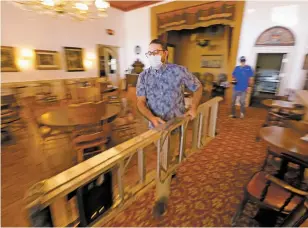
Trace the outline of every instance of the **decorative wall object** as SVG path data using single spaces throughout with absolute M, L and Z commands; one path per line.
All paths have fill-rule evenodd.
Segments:
M 82 48 L 70 47 L 64 47 L 65 52 L 65 56 L 66 60 L 67 71 L 71 72 L 78 71 L 84 71 L 83 60 L 83 50 Z
M 110 35 L 114 35 L 114 30 L 110 29 L 106 29 L 107 34 Z
M 189 29 L 193 29 L 197 28 L 201 26 L 205 27 L 219 24 L 230 25 L 232 26 L 234 22 L 235 11 L 236 7 L 236 1 L 216 1 L 214 2 L 208 2 L 198 5 L 162 13 L 157 14 L 158 35 L 168 31 L 175 30 Z
M 144 65 L 139 59 L 138 59 L 132 64 L 133 70 L 132 74 L 133 73 L 139 74 L 143 71 Z
M 276 27 L 272 27 L 264 31 L 258 38 L 255 45 L 258 46 L 294 46 L 295 44 L 295 38 L 292 32 L 288 29 L 284 27 L 278 26 L 274 26 Z
M 138 55 L 141 53 L 141 48 L 138 44 L 135 48 L 135 54 Z
M 15 62 L 16 62 L 15 50 L 14 47 L 2 46 L 1 47 L 1 72 L 17 72 L 18 70 L 18 69 Z
M 223 56 L 221 55 L 202 55 L 201 58 L 201 67 L 204 68 L 221 68 L 222 66 L 223 60 Z
M 43 50 L 35 50 L 36 56 L 36 69 L 41 70 L 57 70 L 61 68 L 60 65 L 60 61 L 59 52 L 55 51 Z

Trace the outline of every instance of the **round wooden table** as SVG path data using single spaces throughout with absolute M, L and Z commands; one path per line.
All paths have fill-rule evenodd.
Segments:
M 283 152 L 291 152 L 298 153 L 306 155 L 308 155 L 308 142 L 301 139 L 301 138 L 305 134 L 301 134 L 289 128 L 286 128 L 274 126 L 269 126 L 271 127 L 265 127 L 260 130 L 260 137 L 264 139 L 269 145 L 274 147 L 282 151 Z
M 265 99 L 267 100 L 263 100 L 262 103 L 266 106 L 271 108 L 288 109 L 293 109 L 295 108 L 294 105 L 296 103 L 292 102 L 279 100 Z
M 69 118 L 69 114 L 68 107 L 64 107 L 53 111 L 48 112 L 42 115 L 38 118 L 38 122 L 46 126 L 53 127 L 73 127 L 78 125 L 80 124 L 73 121 Z M 121 109 L 119 105 L 107 104 L 106 107 L 106 112 L 101 117 L 101 121 L 105 121 L 110 122 L 119 114 Z

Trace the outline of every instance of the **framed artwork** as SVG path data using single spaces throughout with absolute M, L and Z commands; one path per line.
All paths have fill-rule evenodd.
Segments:
M 69 72 L 84 71 L 83 58 L 83 50 L 82 48 L 68 47 L 64 47 L 66 61 L 67 71 Z
M 59 52 L 55 51 L 43 50 L 35 50 L 36 56 L 36 69 L 41 70 L 56 70 L 60 69 L 60 61 Z
M 5 46 L 1 46 L 1 72 L 17 72 L 18 70 L 17 65 L 16 67 L 16 62 L 15 51 L 14 47 Z
M 221 55 L 202 55 L 201 58 L 201 68 L 221 68 L 223 63 L 223 56 Z

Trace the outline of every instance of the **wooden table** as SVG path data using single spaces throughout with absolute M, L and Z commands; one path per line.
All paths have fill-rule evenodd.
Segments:
M 300 139 L 303 135 L 289 128 L 285 128 L 274 126 L 269 126 L 271 127 L 267 127 L 261 128 L 260 133 L 260 137 L 264 139 L 270 146 L 276 148 L 282 152 L 291 152 L 298 153 L 306 155 L 308 155 L 308 142 L 305 141 Z
M 304 120 L 307 121 L 308 121 L 308 90 L 300 90 L 296 91 L 296 97 L 297 101 L 305 106 L 305 113 Z
M 69 119 L 69 114 L 68 107 L 64 107 L 53 111 L 48 112 L 42 115 L 38 118 L 38 122 L 44 125 L 51 127 L 73 127 L 79 125 L 79 123 L 76 123 Z M 106 112 L 101 117 L 101 121 L 105 121 L 110 122 L 119 114 L 121 109 L 119 105 L 107 104 L 106 107 Z
M 267 100 L 263 100 L 262 103 L 266 106 L 270 108 L 287 109 L 292 109 L 296 108 L 294 106 L 294 102 L 285 101 L 279 100 L 265 99 Z

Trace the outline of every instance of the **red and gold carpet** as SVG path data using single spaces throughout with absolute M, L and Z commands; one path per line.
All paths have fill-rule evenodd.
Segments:
M 182 164 L 177 173 L 177 179 L 173 180 L 171 188 L 171 196 L 169 200 L 167 212 L 158 220 L 152 216 L 152 211 L 154 203 L 155 188 L 152 188 L 126 209 L 105 225 L 109 226 L 183 226 L 187 227 L 206 226 L 231 226 L 231 219 L 242 196 L 244 186 L 250 178 L 253 173 L 259 170 L 265 157 L 266 145 L 262 142 L 256 142 L 255 138 L 265 118 L 266 113 L 264 109 L 249 108 L 245 120 L 228 118 L 229 110 L 228 106 L 222 105 L 219 112 L 218 127 L 219 135 L 202 150 L 192 155 Z

